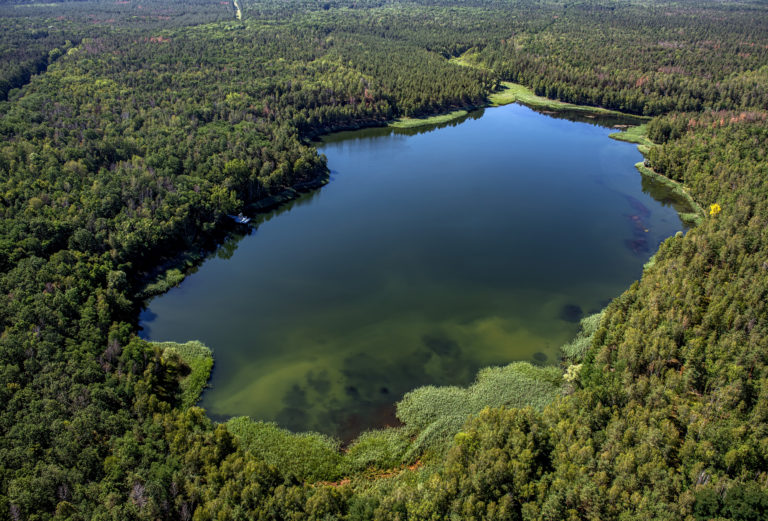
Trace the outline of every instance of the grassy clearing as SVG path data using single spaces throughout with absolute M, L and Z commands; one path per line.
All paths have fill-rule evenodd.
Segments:
M 473 68 L 487 70 L 491 70 L 482 64 L 475 62 L 470 61 L 469 56 L 475 56 L 468 53 L 464 53 L 466 54 L 460 56 L 449 59 L 449 62 L 460 66 Z
M 532 90 L 522 85 L 510 82 L 501 82 L 501 89 L 489 96 L 490 106 L 499 106 L 517 102 L 533 108 L 546 110 L 578 112 L 586 115 L 592 114 L 626 116 L 623 112 L 597 107 L 578 105 L 559 101 L 536 95 Z M 472 54 L 466 53 L 461 56 L 452 58 L 448 61 L 459 66 L 488 70 L 485 66 L 476 62 L 471 59 Z M 632 116 L 641 119 L 651 119 L 640 116 Z
M 664 176 L 657 173 L 651 169 L 645 166 L 644 162 L 639 162 L 634 165 L 644 175 L 650 177 L 659 182 L 669 187 L 675 195 L 685 202 L 685 204 L 692 210 L 689 212 L 678 212 L 682 221 L 689 225 L 696 226 L 702 221 L 705 215 L 705 211 L 701 207 L 692 197 L 682 185 Z
M 393 122 L 389 123 L 389 127 L 404 129 L 430 125 L 435 125 L 444 123 L 463 117 L 469 113 L 465 110 L 457 110 L 449 113 L 425 118 L 401 118 Z
M 158 342 L 152 343 L 163 350 L 163 356 L 168 357 L 175 353 L 189 369 L 189 373 L 182 378 L 180 382 L 182 407 L 187 408 L 195 405 L 199 399 L 202 392 L 207 385 L 214 362 L 211 350 L 199 341 L 191 341 L 186 343 L 166 342 Z
M 494 408 L 504 406 L 516 408 L 530 406 L 540 409 L 554 400 L 561 394 L 563 380 L 561 370 L 556 367 L 536 367 L 526 362 L 516 362 L 503 367 L 489 367 L 480 371 L 474 384 L 467 388 L 451 386 L 442 387 L 428 386 L 419 388 L 407 394 L 397 405 L 397 416 L 416 437 L 406 456 L 406 460 L 414 458 L 423 453 L 437 455 L 441 454 L 469 417 L 477 414 L 487 407 Z
M 637 145 L 648 148 L 655 144 L 647 137 L 647 124 L 641 124 L 643 125 L 634 126 L 622 131 L 610 134 L 609 137 L 616 140 L 637 144 Z

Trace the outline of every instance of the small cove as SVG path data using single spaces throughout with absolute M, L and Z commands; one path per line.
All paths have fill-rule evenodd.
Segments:
M 660 242 L 683 227 L 664 190 L 640 175 L 633 165 L 643 158 L 633 145 L 608 139 L 612 129 L 549 117 L 517 104 L 478 111 L 440 128 L 403 131 L 378 128 L 328 135 L 317 148 L 328 157 L 331 183 L 255 220 L 250 234 L 230 240 L 178 287 L 151 301 L 141 317 L 144 336 L 155 341 L 198 339 L 213 349 L 216 362 L 210 388 L 200 402 L 213 418 L 247 415 L 295 430 L 315 430 L 347 439 L 365 429 L 395 422 L 393 404 L 406 392 L 420 385 L 467 385 L 480 367 L 519 360 L 557 364 L 558 347 L 576 333 L 579 317 L 597 311 L 639 277 L 643 266 Z

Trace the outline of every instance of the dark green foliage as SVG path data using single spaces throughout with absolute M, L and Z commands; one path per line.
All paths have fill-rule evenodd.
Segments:
M 472 61 L 497 71 L 504 79 L 524 84 L 534 89 L 536 94 L 574 103 L 600 106 L 637 114 L 653 115 L 676 111 L 758 108 L 768 106 L 768 69 L 765 65 L 768 54 L 762 16 L 752 9 L 734 10 L 714 2 L 681 2 L 673 7 L 662 2 L 646 2 L 650 5 L 635 4 L 619 5 L 594 3 L 566 4 L 548 16 L 546 30 L 510 32 L 472 51 L 469 55 Z
M 684 487 L 699 482 L 764 481 L 766 431 L 765 427 L 766 337 L 766 299 L 768 279 L 762 253 L 767 247 L 768 203 L 765 198 L 768 175 L 763 157 L 768 149 L 768 134 L 762 118 L 743 113 L 712 113 L 689 118 L 689 127 L 681 137 L 649 152 L 651 167 L 685 184 L 705 207 L 717 201 L 724 211 L 707 219 L 684 237 L 669 238 L 660 248 L 653 266 L 644 273 L 643 279 L 607 308 L 595 345 L 581 374 L 583 385 L 606 403 L 621 409 L 623 417 L 607 422 L 601 430 L 622 432 L 630 411 L 653 411 L 653 422 L 662 434 L 668 428 L 669 443 L 657 444 L 668 452 L 658 455 L 680 474 L 648 481 L 659 491 L 664 483 L 669 504 L 685 496 Z
M 768 511 L 768 493 L 755 483 L 736 484 L 720 493 L 711 487 L 703 488 L 696 493 L 696 502 L 694 506 L 694 516 L 697 521 L 706 521 L 716 518 L 721 518 L 736 521 L 757 521 L 763 519 Z
M 502 409 L 485 409 L 478 417 L 467 424 L 464 430 L 456 435 L 453 445 L 447 455 L 443 469 L 419 489 L 407 485 L 384 497 L 376 513 L 378 518 L 393 518 L 395 512 L 406 512 L 408 519 L 503 519 L 516 520 L 528 517 L 537 511 L 536 503 L 538 494 L 542 491 L 538 482 L 551 470 L 550 453 L 552 449 L 548 429 L 538 412 L 528 409 Z
M 272 1 L 245 2 L 243 21 L 236 21 L 230 2 L 152 0 L 127 4 L 110 2 L 6 3 L 0 9 L 0 100 L 0 183 L 0 519 L 488 519 L 761 519 L 768 506 L 768 260 L 768 42 L 764 4 L 749 2 L 506 2 Z M 660 116 L 649 122 L 647 163 L 658 173 L 683 184 L 705 212 L 715 202 L 723 209 L 683 236 L 667 239 L 638 282 L 612 303 L 565 352 L 570 360 L 583 362 L 570 394 L 558 400 L 560 372 L 549 369 L 488 370 L 471 389 L 430 389 L 414 392 L 400 407 L 406 428 L 364 435 L 343 456 L 334 440 L 294 435 L 262 423 L 215 425 L 193 406 L 211 362 L 209 357 L 173 356 L 136 338 L 137 293 L 157 270 L 178 258 L 195 258 L 222 235 L 227 216 L 292 185 L 324 176 L 327 166 L 306 139 L 319 133 L 480 105 L 501 80 L 517 81 L 550 98 Z M 414 461 L 439 444 L 446 458 L 387 477 L 375 473 Z M 485 410 L 462 429 L 463 421 L 489 404 L 536 408 Z M 177 283 L 184 275 L 178 268 L 149 291 Z M 353 481 L 325 484 L 303 482 L 349 476 Z M 470 68 L 447 61 L 461 54 Z

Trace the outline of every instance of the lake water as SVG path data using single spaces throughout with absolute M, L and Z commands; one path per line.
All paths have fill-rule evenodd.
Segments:
M 215 365 L 210 386 L 201 403 L 215 419 L 244 414 L 295 430 L 314 430 L 348 438 L 366 429 L 395 422 L 393 404 L 408 390 L 423 385 L 466 385 L 480 367 L 520 360 L 558 364 L 558 347 L 575 335 L 581 315 L 597 312 L 641 275 L 642 267 L 663 239 L 684 228 L 662 188 L 651 186 L 633 167 L 642 158 L 635 146 L 607 138 L 612 129 L 550 117 L 516 104 L 477 112 L 460 122 L 421 132 L 374 129 L 329 135 L 317 148 L 327 156 L 332 181 L 318 191 L 254 220 L 250 234 L 230 240 L 177 288 L 151 301 L 141 318 L 144 336 L 157 341 L 197 339 L 214 349 Z

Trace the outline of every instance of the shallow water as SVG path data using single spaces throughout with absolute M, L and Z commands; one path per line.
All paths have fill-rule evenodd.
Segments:
M 141 318 L 145 336 L 153 340 L 200 340 L 213 349 L 216 363 L 210 385 L 200 404 L 216 419 L 240 414 L 273 421 L 294 430 L 317 430 L 347 439 L 365 429 L 395 422 L 393 403 L 417 385 L 470 384 L 478 368 L 518 360 L 557 364 L 559 346 L 573 336 L 583 315 L 596 312 L 630 285 L 661 241 L 683 227 L 662 189 L 644 181 L 633 165 L 642 158 L 634 145 L 608 139 L 611 129 L 544 116 L 518 104 L 478 111 L 459 123 L 418 133 L 375 129 L 329 135 L 318 147 L 328 158 L 332 181 L 322 189 L 255 220 L 251 234 L 231 240 L 178 287 L 152 301 Z

